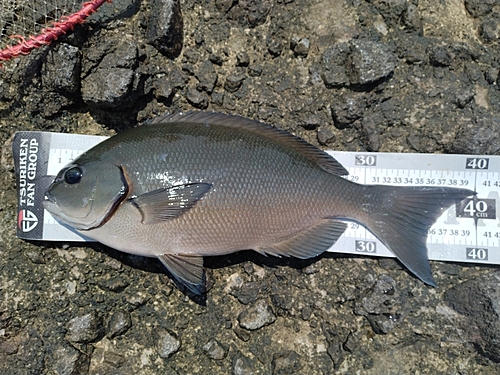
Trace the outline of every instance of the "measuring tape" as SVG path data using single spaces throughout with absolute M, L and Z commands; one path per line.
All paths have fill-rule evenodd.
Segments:
M 487 156 L 424 154 L 379 153 L 343 152 L 327 151 L 349 171 L 347 179 L 360 184 L 376 184 L 400 186 L 428 186 L 464 188 L 476 191 L 478 195 L 466 199 L 445 211 L 429 231 L 427 242 L 429 259 L 445 261 L 457 261 L 500 264 L 500 223 L 496 215 L 500 189 L 500 156 Z M 39 176 L 55 176 L 62 168 L 81 154 L 106 138 L 95 136 L 38 132 L 22 132 L 16 134 L 13 148 L 19 185 L 23 185 L 19 178 L 23 157 L 29 162 L 33 157 L 34 148 L 30 151 L 29 144 L 37 144 L 36 161 Z M 18 238 L 63 241 L 91 241 L 70 228 L 62 225 L 41 208 L 42 197 L 34 201 L 34 206 L 20 204 L 18 222 L 22 224 L 25 219 L 28 224 L 18 228 Z M 380 256 L 395 257 L 388 249 L 364 227 L 349 221 L 347 230 L 329 251 L 334 252 Z M 43 194 L 52 178 L 41 182 L 37 188 L 36 175 L 31 184 Z M 37 235 L 34 230 L 24 231 L 34 225 L 36 220 L 43 222 Z M 43 220 L 39 219 L 38 211 L 43 212 Z M 23 196 L 18 186 L 20 202 Z M 27 171 L 29 166 L 25 165 Z
M 445 155 L 437 154 L 364 153 L 352 152 L 337 152 L 329 151 L 349 172 L 348 179 L 359 184 L 378 184 L 398 186 L 430 186 L 466 188 L 478 192 L 475 197 L 468 198 L 446 210 L 429 231 L 427 241 L 429 259 L 447 261 L 456 261 L 500 264 L 500 223 L 496 215 L 500 189 L 500 156 Z M 356 223 L 348 223 L 348 228 L 344 234 L 330 250 L 336 252 L 385 256 L 395 256 L 365 228 Z

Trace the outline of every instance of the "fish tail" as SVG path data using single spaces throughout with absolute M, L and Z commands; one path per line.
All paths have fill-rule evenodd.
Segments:
M 431 273 L 426 243 L 428 231 L 445 210 L 455 203 L 469 196 L 477 194 L 472 190 L 441 187 L 398 187 L 378 185 L 368 185 L 363 187 L 365 200 L 362 206 L 363 218 L 359 220 L 365 226 L 414 274 L 424 282 L 432 286 L 436 285 Z

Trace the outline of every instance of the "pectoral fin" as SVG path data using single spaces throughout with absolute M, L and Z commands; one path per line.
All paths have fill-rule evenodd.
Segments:
M 277 243 L 260 247 L 254 250 L 259 252 L 276 256 L 291 256 L 303 259 L 314 257 L 322 253 L 332 246 L 345 231 L 347 224 L 333 219 L 323 219 L 315 225 L 287 238 L 284 239 Z
M 193 256 L 174 254 L 163 254 L 158 257 L 163 264 L 180 283 L 186 286 L 189 290 L 198 295 L 204 294 L 205 289 L 205 279 L 203 265 L 203 257 L 199 256 Z
M 137 207 L 141 212 L 143 224 L 154 224 L 159 222 L 176 218 L 193 207 L 195 203 L 207 193 L 211 188 L 213 184 L 205 183 L 194 183 L 189 184 L 160 189 L 152 191 L 131 199 L 131 203 Z

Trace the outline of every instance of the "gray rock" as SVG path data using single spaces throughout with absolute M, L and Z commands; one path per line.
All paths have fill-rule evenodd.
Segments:
M 80 86 L 81 54 L 78 48 L 61 42 L 56 48 L 50 50 L 47 57 L 44 62 L 42 76 L 42 81 L 44 86 L 51 88 L 64 95 L 75 94 L 79 91 Z
M 334 100 L 331 105 L 331 111 L 335 126 L 339 129 L 343 129 L 347 127 L 351 124 L 358 119 L 362 117 L 364 109 L 366 108 L 366 98 L 362 95 L 350 94 L 341 96 L 340 100 Z
M 243 328 L 250 330 L 256 330 L 273 323 L 277 319 L 270 305 L 269 306 L 265 300 L 259 300 L 253 304 L 242 312 L 238 317 L 239 325 Z
M 461 315 L 458 317 L 452 315 L 450 318 L 461 330 L 463 335 L 467 341 L 477 345 L 485 355 L 497 363 L 500 361 L 500 272 L 496 271 L 473 279 L 460 284 L 452 288 L 445 293 L 445 302 Z
M 234 289 L 231 291 L 231 295 L 235 296 L 240 302 L 246 305 L 256 301 L 260 292 L 262 288 L 262 284 L 258 282 L 248 282 L 243 284 L 240 288 Z
M 301 368 L 300 357 L 295 351 L 290 350 L 285 352 L 278 353 L 274 355 L 272 363 L 273 367 L 273 375 L 288 375 L 297 373 Z
M 105 4 L 100 7 L 98 12 L 93 13 L 89 18 L 87 22 L 92 23 L 109 23 L 116 19 L 125 19 L 130 17 L 138 11 L 141 1 L 139 0 L 113 0 L 112 4 Z
M 429 60 L 432 65 L 436 66 L 440 66 L 444 67 L 451 66 L 453 62 L 453 57 L 449 50 L 446 47 L 442 46 L 435 46 L 430 50 L 429 55 Z
M 500 118 L 496 117 L 490 118 L 483 118 L 467 123 L 458 133 L 455 140 L 449 148 L 448 147 L 449 152 L 463 154 L 493 155 L 498 153 L 500 150 Z
M 186 98 L 190 104 L 191 104 L 195 107 L 200 109 L 204 109 L 208 107 L 209 102 L 209 98 L 207 94 L 204 92 L 199 91 L 194 87 L 191 86 L 187 88 L 186 94 Z
M 404 307 L 405 299 L 397 290 L 395 281 L 389 275 L 380 275 L 372 288 L 355 303 L 355 313 L 366 317 L 371 325 L 374 332 L 385 334 L 389 332 L 402 322 L 408 313 L 408 309 Z
M 247 53 L 248 52 L 242 51 L 236 55 L 237 61 L 237 66 L 243 66 L 245 67 L 249 65 L 250 61 L 250 59 Z
M 323 78 L 325 85 L 329 88 L 337 87 L 345 85 L 364 85 L 374 83 L 390 75 L 394 70 L 397 64 L 397 57 L 387 46 L 381 43 L 362 39 L 349 42 L 336 44 L 328 47 L 322 57 L 323 69 Z
M 491 12 L 494 5 L 500 5 L 500 2 L 497 0 L 465 0 L 465 6 L 470 15 L 477 18 L 485 15 Z
M 134 71 L 129 69 L 119 68 L 112 68 L 104 70 L 100 69 L 86 77 L 82 82 L 82 98 L 88 105 L 99 108 L 115 108 L 125 104 L 132 90 L 132 86 L 134 75 Z
M 361 85 L 373 83 L 389 76 L 394 70 L 397 64 L 397 57 L 391 52 L 387 46 L 381 43 L 365 40 L 354 40 L 350 46 L 350 53 L 347 68 L 350 84 L 353 85 L 361 84 Z
M 71 319 L 67 324 L 67 338 L 70 342 L 75 343 L 89 343 L 97 340 L 101 337 L 103 333 L 103 329 L 102 320 L 94 311 L 85 315 Z
M 137 45 L 130 40 L 126 39 L 119 43 L 116 47 L 113 52 L 104 56 L 102 60 L 99 64 L 98 69 L 120 68 L 133 69 L 138 62 L 137 60 L 138 54 Z
M 149 14 L 149 18 L 147 24 L 147 41 L 162 53 L 169 57 L 174 57 L 178 56 L 182 49 L 183 43 L 183 20 L 181 12 L 180 1 L 176 0 L 154 0 L 151 4 L 152 9 Z
M 227 354 L 227 348 L 226 348 L 215 339 L 210 339 L 203 347 L 203 349 L 209 358 L 217 360 L 221 360 L 225 358 Z
M 255 27 L 264 23 L 273 5 L 273 1 L 269 0 L 245 0 L 236 2 L 234 2 L 229 5 L 230 8 L 226 16 L 231 20 L 237 21 L 242 27 Z M 220 2 L 223 9 L 227 8 L 224 1 Z
M 381 143 L 380 138 L 380 133 L 379 126 L 385 122 L 383 115 L 378 112 L 376 113 L 370 113 L 367 115 L 365 115 L 361 121 L 361 126 L 362 134 L 365 140 L 366 146 L 369 151 L 378 151 L 380 147 Z
M 113 338 L 122 334 L 130 328 L 132 324 L 130 315 L 127 311 L 119 310 L 113 313 L 109 320 L 108 325 L 107 335 L 109 338 Z
M 335 141 L 335 136 L 333 132 L 329 127 L 321 126 L 320 125 L 317 132 L 317 136 L 318 142 L 322 145 L 326 146 L 331 143 Z
M 121 292 L 127 288 L 130 284 L 128 280 L 121 276 L 116 276 L 101 281 L 99 282 L 99 286 L 104 290 L 110 291 L 118 293 Z
M 347 59 L 350 52 L 350 47 L 349 43 L 340 43 L 329 46 L 322 55 L 322 60 L 323 70 L 322 77 L 326 87 L 329 88 L 333 88 L 343 86 L 349 84 L 349 78 L 347 74 L 346 67 Z
M 305 38 L 300 38 L 296 37 L 292 39 L 291 43 L 291 47 L 295 55 L 295 56 L 306 57 L 307 57 L 308 53 L 309 53 L 310 43 L 309 39 Z
M 242 355 L 240 355 L 234 358 L 233 365 L 232 374 L 235 375 L 252 375 L 256 374 L 256 372 L 252 363 L 250 359 Z
M 169 358 L 173 355 L 180 349 L 181 343 L 175 334 L 165 329 L 159 329 L 156 334 L 156 338 L 155 343 L 158 354 L 161 358 Z
M 203 90 L 210 94 L 213 91 L 217 81 L 218 76 L 215 70 L 213 63 L 206 59 L 201 65 L 199 69 L 195 74 L 201 88 Z
M 243 82 L 246 78 L 246 75 L 242 73 L 238 73 L 240 74 L 235 74 L 229 75 L 226 79 L 224 86 L 225 90 L 232 93 L 232 92 L 236 92 L 241 86 Z
M 90 357 L 79 351 L 69 345 L 58 347 L 54 352 L 52 358 L 53 368 L 54 372 L 58 375 L 80 375 L 87 374 L 88 372 L 90 361 Z
M 407 7 L 403 14 L 402 20 L 404 25 L 407 30 L 415 31 L 419 35 L 423 35 L 423 24 L 421 16 L 418 10 L 418 7 L 412 4 L 407 4 Z

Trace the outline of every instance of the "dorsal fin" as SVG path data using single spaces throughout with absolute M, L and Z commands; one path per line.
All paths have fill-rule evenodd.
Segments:
M 264 136 L 282 143 L 300 152 L 310 160 L 315 162 L 323 169 L 329 173 L 342 176 L 348 175 L 348 171 L 335 159 L 332 156 L 288 132 L 258 121 L 234 115 L 229 115 L 221 113 L 200 111 L 198 112 L 191 112 L 161 115 L 150 120 L 144 124 L 172 123 L 176 122 L 195 123 L 216 125 L 229 127 L 257 133 Z

